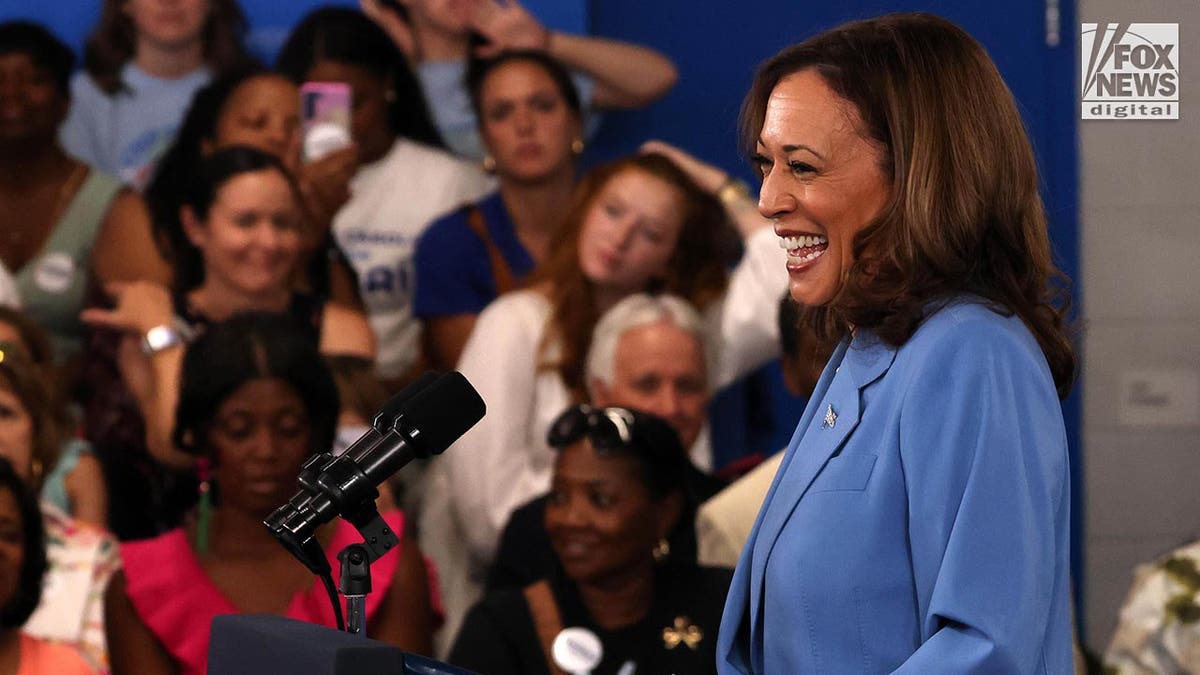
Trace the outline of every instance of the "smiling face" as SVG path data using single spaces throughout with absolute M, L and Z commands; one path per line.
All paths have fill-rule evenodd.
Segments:
M 290 170 L 298 167 L 300 150 L 299 135 L 300 106 L 298 88 L 292 83 L 279 75 L 267 74 L 249 78 L 236 87 L 222 107 L 212 142 L 206 144 L 204 151 L 208 152 L 235 145 L 250 146 L 279 157 Z
M 231 507 L 264 517 L 290 498 L 295 488 L 295 479 L 311 452 L 309 416 L 302 399 L 290 385 L 280 379 L 260 378 L 246 382 L 225 399 L 218 408 L 208 434 L 208 446 L 216 464 L 215 476 L 221 491 L 222 507 Z
M 653 564 L 652 547 L 668 531 L 666 509 L 660 509 L 638 476 L 636 462 L 632 458 L 597 454 L 588 440 L 584 440 L 560 451 L 546 508 L 545 525 L 555 551 L 569 578 L 576 582 L 593 583 L 651 568 Z
M 59 89 L 51 72 L 45 68 L 38 66 L 30 55 L 19 52 L 11 52 L 0 56 L 0 142 L 37 140 L 52 143 L 59 127 L 66 115 L 68 100 Z
M 292 189 L 286 178 L 277 170 L 267 169 L 238 174 L 226 182 L 218 191 L 206 220 L 201 222 L 188 210 L 184 211 L 183 220 L 189 239 L 200 251 L 204 259 L 205 283 L 217 283 L 248 296 L 260 296 L 286 290 L 298 257 L 301 241 L 301 215 Z
M 637 168 L 628 168 L 612 176 L 598 192 L 592 201 L 581 226 L 578 248 L 579 264 L 585 276 L 601 291 L 613 294 L 627 294 L 644 290 L 652 279 L 663 274 L 675 250 L 682 225 L 680 217 L 682 196 L 677 188 L 664 180 Z
M 570 108 L 552 77 L 541 67 L 533 62 L 514 60 L 501 65 L 487 75 L 479 91 L 480 130 L 489 152 L 495 160 L 497 172 L 501 177 L 523 182 L 538 182 L 563 171 L 570 171 L 573 163 L 572 141 L 581 135 L 580 119 Z
M 781 78 L 768 99 L 755 159 L 762 175 L 759 205 L 760 214 L 773 220 L 782 247 L 786 249 L 791 296 L 799 303 L 812 306 L 826 304 L 837 294 L 853 261 L 853 237 L 877 217 L 889 200 L 889 184 L 882 168 L 883 153 L 877 145 L 861 135 L 861 120 L 852 106 L 834 94 L 814 70 L 804 70 Z

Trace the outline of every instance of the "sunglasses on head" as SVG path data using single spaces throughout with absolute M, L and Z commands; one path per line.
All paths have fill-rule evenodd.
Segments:
M 547 435 L 547 441 L 550 446 L 557 448 L 563 448 L 577 442 L 586 436 L 597 450 L 606 451 L 628 448 L 632 443 L 636 417 L 632 411 L 619 407 L 609 407 L 597 408 L 583 403 L 562 413 L 552 424 Z

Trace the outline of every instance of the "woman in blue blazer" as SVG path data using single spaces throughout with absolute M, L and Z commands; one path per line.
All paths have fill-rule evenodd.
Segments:
M 1067 446 L 1060 405 L 1074 378 L 1076 361 L 1052 281 L 1061 276 L 1052 263 L 1033 154 L 1011 95 L 982 47 L 951 22 L 925 14 L 904 14 L 851 23 L 785 50 L 762 66 L 742 113 L 748 148 L 761 172 L 760 212 L 773 220 L 787 257 L 791 296 L 812 309 L 816 327 L 828 337 L 844 336 L 815 389 L 740 559 L 726 605 L 717 647 L 720 673 L 1068 673 L 1072 670 L 1069 607 L 1069 476 Z

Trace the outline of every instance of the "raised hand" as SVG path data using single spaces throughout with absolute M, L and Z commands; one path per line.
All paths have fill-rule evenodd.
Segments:
M 359 0 L 360 7 L 364 14 L 384 30 L 394 43 L 404 54 L 412 64 L 419 60 L 420 56 L 419 45 L 411 25 L 397 12 L 384 6 L 379 0 Z
M 349 182 L 358 169 L 357 147 L 351 146 L 330 153 L 316 160 L 301 165 L 298 174 L 298 182 L 305 212 L 310 226 L 307 239 L 318 243 L 323 241 L 335 214 L 350 198 Z
M 115 307 L 111 309 L 92 308 L 84 310 L 79 317 L 87 324 L 140 335 L 144 334 L 154 327 L 172 323 L 174 314 L 173 305 L 169 290 L 161 285 L 145 281 L 115 282 L 106 285 L 106 291 L 115 301 Z
M 710 193 L 715 193 L 729 180 L 729 176 L 725 171 L 706 163 L 677 147 L 658 140 L 651 140 L 642 144 L 639 149 L 639 154 L 659 154 L 669 159 L 688 175 L 699 187 Z
M 519 3 L 515 0 L 507 0 L 503 2 L 496 0 L 472 0 L 469 21 L 472 28 L 486 38 L 488 43 L 477 48 L 476 55 L 482 58 L 491 58 L 506 50 L 529 50 L 546 51 L 550 45 L 551 32 Z

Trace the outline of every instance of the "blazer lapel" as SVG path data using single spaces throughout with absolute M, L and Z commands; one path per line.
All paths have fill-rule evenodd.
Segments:
M 813 395 L 802 414 L 799 424 L 785 451 L 785 455 L 760 508 L 746 544 L 743 548 L 731 584 L 723 614 L 718 644 L 718 660 L 740 671 L 748 671 L 750 667 L 750 655 L 739 650 L 752 647 L 749 640 L 740 635 L 746 626 L 747 609 L 752 617 L 758 614 L 758 597 L 752 593 L 755 566 L 753 551 L 761 531 L 763 516 L 767 512 L 780 480 L 794 456 L 794 448 L 802 434 L 802 430 L 816 413 L 817 398 L 823 397 L 833 379 L 836 366 L 841 360 L 850 341 L 844 339 L 835 349 L 814 390 Z
M 861 391 L 884 374 L 894 360 L 895 351 L 864 331 L 860 331 L 850 344 L 823 396 L 817 398 L 821 391 L 817 387 L 789 449 L 789 455 L 782 464 L 768 499 L 760 515 L 751 559 L 750 590 L 751 634 L 758 635 L 756 623 L 759 618 L 766 564 L 774 545 L 791 514 L 810 485 L 829 459 L 835 455 L 858 424 L 862 416 Z

